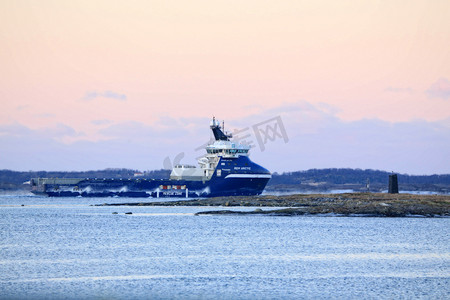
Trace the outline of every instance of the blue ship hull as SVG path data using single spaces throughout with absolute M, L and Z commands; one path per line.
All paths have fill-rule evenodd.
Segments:
M 46 195 L 52 197 L 137 197 L 143 198 L 150 197 L 158 198 L 161 197 L 207 197 L 226 196 L 249 195 L 258 195 L 262 193 L 271 176 L 268 170 L 254 163 L 246 156 L 242 156 L 234 158 L 221 158 L 209 181 L 197 180 L 152 179 L 62 179 L 47 180 L 43 185 L 32 181 L 32 192 L 36 194 Z

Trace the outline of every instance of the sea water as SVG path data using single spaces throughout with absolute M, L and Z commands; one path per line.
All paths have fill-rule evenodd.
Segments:
M 13 195 L 0 197 L 0 299 L 275 299 L 450 299 L 450 218 L 388 218 L 297 216 L 289 217 L 252 215 L 245 216 L 223 215 L 210 215 L 194 216 L 196 212 L 220 208 L 204 207 L 90 206 L 107 202 L 142 202 L 142 199 L 51 198 Z

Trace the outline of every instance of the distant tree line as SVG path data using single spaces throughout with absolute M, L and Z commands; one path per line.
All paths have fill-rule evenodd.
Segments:
M 272 178 L 269 182 L 269 185 L 279 185 L 277 184 L 294 185 L 312 183 L 343 184 L 366 184 L 368 179 L 371 184 L 387 184 L 389 176 L 391 172 L 367 169 L 366 170 L 345 168 L 330 168 L 328 169 L 312 169 L 304 171 L 289 172 L 285 172 L 281 174 L 276 173 L 272 174 Z M 398 174 L 398 182 L 406 184 L 411 184 L 424 185 L 429 184 L 446 185 L 450 185 L 450 174 L 438 175 L 418 175 Z
M 365 186 L 368 180 L 371 186 L 387 186 L 389 175 L 392 173 L 384 171 L 367 169 L 366 170 L 345 168 L 330 168 L 328 169 L 312 169 L 304 171 L 277 173 L 272 173 L 272 179 L 268 182 L 268 187 L 285 186 L 296 187 L 294 186 L 321 184 L 328 186 L 337 185 L 354 185 Z M 87 171 L 79 172 L 35 171 L 21 172 L 9 170 L 0 170 L 0 190 L 28 189 L 23 183 L 33 178 L 132 178 L 138 176 L 142 178 L 155 179 L 168 178 L 170 174 L 170 170 L 163 169 L 141 172 L 137 170 L 129 169 L 104 169 L 106 170 Z M 398 174 L 398 180 L 400 185 L 414 185 L 425 188 L 431 185 L 450 186 L 450 174 L 438 175 L 416 175 Z
M 137 170 L 122 168 L 124 169 L 114 169 L 96 170 L 77 172 L 49 171 L 33 171 L 23 172 L 8 170 L 0 170 L 0 189 L 6 190 L 17 189 L 23 189 L 27 187 L 23 183 L 28 181 L 32 178 L 132 178 L 136 175 L 142 178 L 154 179 L 161 178 L 168 178 L 171 170 L 163 170 L 165 169 L 141 172 Z

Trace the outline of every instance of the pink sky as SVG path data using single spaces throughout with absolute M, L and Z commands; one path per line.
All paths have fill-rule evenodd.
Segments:
M 161 168 L 163 159 L 184 151 L 188 153 L 208 139 L 208 119 L 213 115 L 228 122 L 231 128 L 242 128 L 281 115 L 289 137 L 289 143 L 275 143 L 263 152 L 253 149 L 254 160 L 274 171 L 288 171 L 327 167 L 352 167 L 382 169 L 413 173 L 450 173 L 450 2 L 446 1 L 103 1 L 45 1 L 2 1 L 0 5 L 0 146 L 0 169 L 42 170 L 95 169 L 110 167 L 134 168 L 143 170 Z M 182 126 L 185 131 L 182 137 L 177 136 L 177 126 Z M 393 152 L 398 153 L 398 159 L 386 161 Z

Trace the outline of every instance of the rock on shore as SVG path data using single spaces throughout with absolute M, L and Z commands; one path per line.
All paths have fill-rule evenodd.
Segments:
M 268 195 L 264 196 L 252 196 L 220 197 L 179 201 L 157 202 L 101 204 L 111 206 L 121 205 L 136 206 L 221 206 L 228 207 L 245 206 L 267 208 L 267 207 L 278 208 L 269 210 L 257 209 L 253 211 L 232 211 L 216 210 L 200 212 L 196 215 L 213 214 L 249 214 L 289 216 L 300 215 L 306 215 L 329 214 L 343 216 L 354 216 L 358 215 L 369 216 L 399 217 L 412 216 L 422 216 L 429 217 L 450 216 L 450 195 L 423 195 L 401 194 L 369 193 L 349 193 L 347 194 L 301 194 L 277 196 Z

